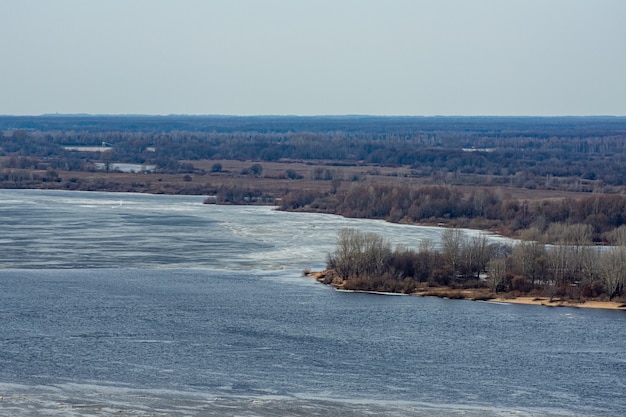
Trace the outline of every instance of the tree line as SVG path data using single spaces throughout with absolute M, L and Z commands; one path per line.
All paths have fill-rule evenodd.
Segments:
M 554 223 L 579 224 L 589 226 L 591 240 L 595 242 L 606 242 L 610 231 L 626 224 L 626 195 L 591 195 L 576 200 L 571 198 L 535 201 L 524 201 L 508 198 L 496 189 L 486 188 L 474 191 L 466 195 L 458 188 L 451 186 L 427 186 L 414 188 L 405 186 L 355 184 L 345 193 L 324 193 L 315 191 L 299 190 L 292 191 L 281 198 L 281 208 L 285 210 L 308 210 L 342 215 L 347 217 L 384 219 L 391 222 L 428 223 L 434 224 L 443 223 L 454 226 L 496 230 L 506 235 L 515 235 L 528 228 L 534 228 L 543 233 Z

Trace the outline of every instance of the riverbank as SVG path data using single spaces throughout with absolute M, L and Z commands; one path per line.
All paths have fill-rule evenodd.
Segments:
M 432 287 L 425 286 L 405 295 L 420 296 L 426 297 L 426 296 L 450 299 L 461 299 L 475 301 L 481 301 L 497 303 L 516 304 L 530 305 L 552 307 L 562 307 L 585 308 L 616 310 L 626 311 L 626 303 L 617 301 L 604 301 L 592 299 L 587 299 L 575 300 L 556 298 L 551 299 L 547 297 L 523 296 L 518 296 L 512 293 L 497 294 L 486 288 L 479 288 L 461 289 L 444 286 Z M 332 270 L 319 271 L 307 273 L 306 275 L 325 285 L 330 286 L 337 290 L 345 290 L 343 280 Z M 366 291 L 370 293 L 377 293 L 377 291 Z

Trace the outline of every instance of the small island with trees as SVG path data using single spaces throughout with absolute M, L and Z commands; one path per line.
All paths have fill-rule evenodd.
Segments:
M 552 224 L 545 236 L 535 229 L 526 230 L 522 238 L 513 245 L 489 242 L 486 234 L 480 233 L 470 236 L 462 229 L 448 228 L 441 233 L 441 250 L 435 250 L 431 242 L 423 241 L 418 251 L 401 246 L 394 247 L 380 235 L 352 229 L 344 229 L 339 232 L 335 252 L 328 254 L 326 271 L 305 273 L 321 282 L 343 290 L 379 293 L 395 293 L 486 301 L 491 300 L 553 306 L 575 306 L 626 309 L 622 297 L 626 280 L 626 226 L 619 227 L 610 234 L 611 247 L 591 246 L 591 226 Z M 542 242 L 546 239 L 554 241 L 549 247 Z

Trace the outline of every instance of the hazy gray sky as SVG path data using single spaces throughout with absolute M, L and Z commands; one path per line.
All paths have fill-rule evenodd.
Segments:
M 626 115 L 626 0 L 169 0 L 0 0 L 0 114 L 84 113 L 103 114 L 160 114 L 309 115 L 332 114 L 418 115 Z

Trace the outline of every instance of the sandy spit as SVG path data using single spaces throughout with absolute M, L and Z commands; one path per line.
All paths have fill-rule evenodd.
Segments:
M 495 302 L 516 304 L 533 305 L 555 307 L 595 308 L 600 309 L 622 310 L 626 312 L 626 304 L 620 302 L 588 300 L 581 300 L 580 302 L 555 299 L 551 301 L 549 298 L 537 297 L 517 297 L 513 298 L 497 297 L 488 301 Z

